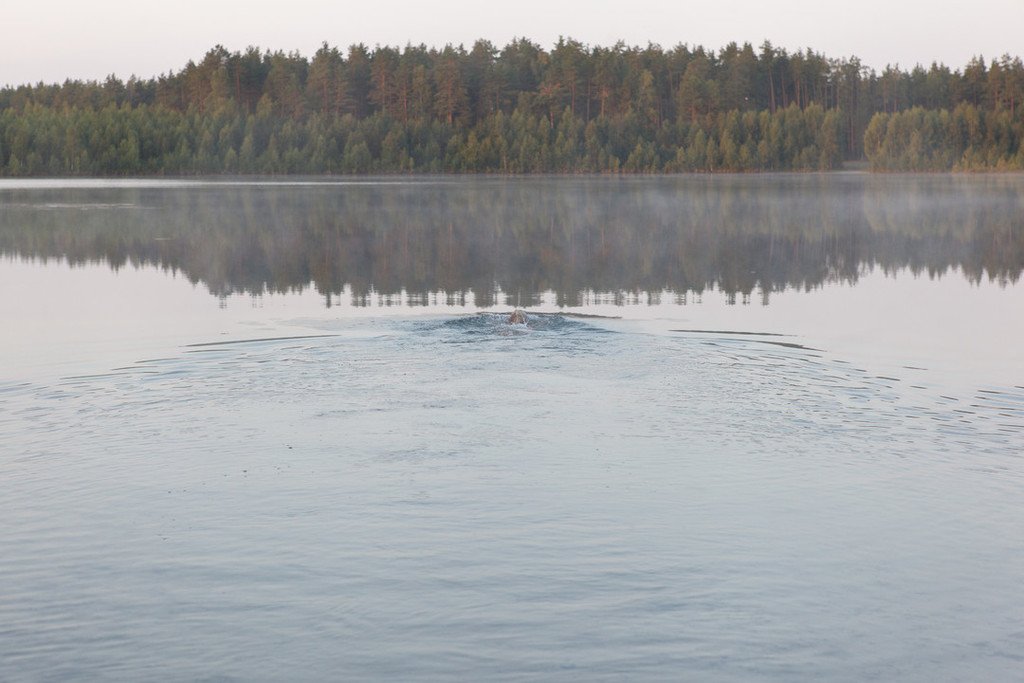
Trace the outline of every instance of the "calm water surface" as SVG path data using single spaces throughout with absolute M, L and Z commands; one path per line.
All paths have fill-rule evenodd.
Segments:
M 1013 680 L 1024 670 L 1024 338 L 1024 177 L 833 175 L 700 178 L 455 180 L 325 182 L 3 181 L 0 190 L 0 680 Z M 514 306 L 528 310 L 527 326 L 506 323 Z

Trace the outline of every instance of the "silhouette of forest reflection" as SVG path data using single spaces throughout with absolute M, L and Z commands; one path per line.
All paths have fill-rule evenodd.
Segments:
M 425 304 L 441 292 L 443 303 L 505 304 L 502 292 L 518 295 L 523 306 L 536 302 L 543 293 L 554 291 L 558 305 L 578 306 L 598 292 L 615 302 L 671 293 L 679 301 L 717 287 L 733 301 L 769 302 L 771 293 L 789 288 L 810 289 L 832 282 L 854 282 L 870 267 L 938 276 L 957 268 L 970 280 L 1018 281 L 1024 260 L 1024 179 L 1012 176 L 878 176 L 833 174 L 823 175 L 590 178 L 557 177 L 396 180 L 332 183 L 208 183 L 97 187 L 0 187 L 0 254 L 29 259 L 65 259 L 72 264 L 153 265 L 182 274 L 218 295 L 295 291 L 314 286 L 330 305 L 344 291 L 356 306 L 397 298 L 410 305 Z

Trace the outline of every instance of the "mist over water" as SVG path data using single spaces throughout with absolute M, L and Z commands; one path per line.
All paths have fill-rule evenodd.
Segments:
M 0 497 L 1 679 L 606 680 L 1008 680 L 1020 670 L 1024 625 L 1017 597 L 1023 575 L 1024 389 L 1020 271 L 1024 265 L 1021 178 L 794 176 L 779 177 L 490 179 L 335 183 L 24 182 L 0 184 L 0 315 L 8 327 L 0 343 L 0 463 L 6 484 Z M 527 324 L 508 323 L 516 304 L 527 310 Z
M 516 294 L 524 304 L 553 291 L 560 305 L 581 306 L 587 291 L 622 296 L 670 292 L 681 297 L 716 287 L 730 294 L 770 300 L 770 293 L 788 288 L 814 288 L 828 282 L 854 282 L 866 268 L 937 275 L 956 267 L 972 280 L 1018 281 L 1024 256 L 1020 222 L 1024 205 L 1019 177 L 797 175 L 720 177 L 460 179 L 255 183 L 129 181 L 84 183 L 15 181 L 5 184 L 0 212 L 0 253 L 26 258 L 62 258 L 71 263 L 148 264 L 179 271 L 216 294 L 286 292 L 312 287 L 330 301 L 346 290 L 356 305 L 372 304 L 376 297 L 392 297 L 396 303 L 422 305 L 439 291 L 458 303 L 470 296 L 481 307 L 499 303 L 498 291 Z

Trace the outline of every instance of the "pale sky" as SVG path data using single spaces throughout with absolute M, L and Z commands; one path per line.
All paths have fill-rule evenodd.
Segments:
M 824 2 L 820 0 L 577 0 L 512 0 L 508 2 L 453 0 L 431 2 L 318 0 L 160 0 L 5 0 L 0 15 L 0 84 L 104 78 L 107 74 L 149 76 L 182 68 L 189 59 L 197 60 L 218 42 L 234 52 L 252 44 L 271 49 L 297 50 L 309 57 L 323 41 L 343 48 L 355 42 L 404 46 L 408 42 L 439 46 L 449 42 L 469 46 L 477 37 L 487 38 L 500 47 L 516 36 L 526 36 L 548 49 L 562 34 L 589 44 L 610 45 L 620 39 L 630 44 L 658 43 L 667 48 L 679 43 L 698 44 L 717 49 L 731 41 L 759 44 L 766 39 L 791 51 L 809 47 L 830 57 L 859 56 L 866 65 L 879 69 L 892 62 L 907 68 L 936 60 L 960 69 L 975 53 L 990 59 L 1005 53 L 1024 54 L 1024 0 L 994 0 L 974 3 L 944 0 L 860 0 L 856 2 Z

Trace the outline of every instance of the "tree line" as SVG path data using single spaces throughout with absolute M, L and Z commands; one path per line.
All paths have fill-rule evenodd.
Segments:
M 561 172 L 565 173 L 719 171 L 828 170 L 848 159 L 867 158 L 876 170 L 1023 169 L 1021 148 L 1024 71 L 1020 58 L 974 59 L 960 71 L 938 64 L 906 71 L 890 65 L 880 75 L 855 58 L 833 59 L 808 49 L 791 53 L 770 45 L 730 44 L 716 52 L 699 46 L 591 46 L 563 38 L 549 51 L 526 39 L 517 39 L 500 49 L 481 39 L 469 49 L 353 45 L 345 52 L 325 44 L 309 59 L 297 53 L 214 48 L 179 71 L 152 78 L 11 86 L 0 90 L 0 173 L 11 176 L 248 173 Z

